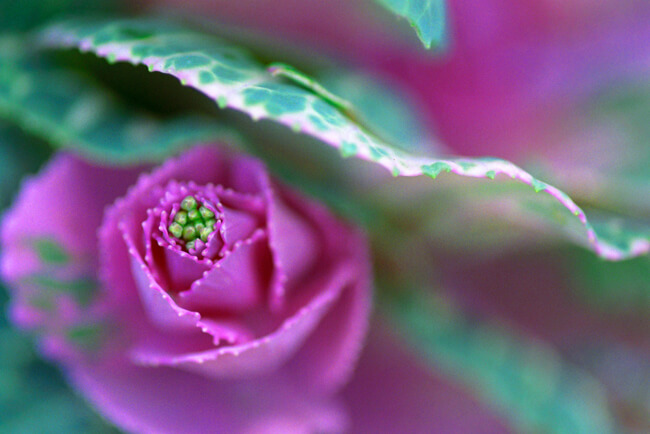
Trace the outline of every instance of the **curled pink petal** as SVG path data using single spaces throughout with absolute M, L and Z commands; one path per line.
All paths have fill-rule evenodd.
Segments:
M 267 244 L 267 238 L 265 232 L 259 231 L 257 236 L 242 242 L 223 258 L 214 264 L 213 268 L 205 272 L 204 276 L 193 283 L 190 289 L 179 294 L 179 303 L 187 309 L 204 312 L 217 311 L 239 311 L 253 309 L 262 299 L 265 291 L 269 285 L 272 264 Z
M 277 198 L 269 188 L 267 195 L 269 202 L 269 243 L 274 255 L 274 259 L 276 263 L 276 282 L 272 290 L 271 303 L 280 303 L 286 292 L 286 288 L 295 283 L 314 265 L 319 253 L 318 235 L 311 226 Z
M 246 378 L 263 374 L 276 369 L 294 354 L 310 335 L 344 290 L 349 288 L 351 276 L 349 269 L 345 269 L 324 277 L 325 282 L 318 281 L 315 285 L 322 289 L 312 300 L 282 323 L 274 332 L 242 345 L 229 346 L 195 353 L 175 354 L 144 346 L 134 351 L 134 360 L 141 364 L 149 366 L 174 366 L 199 372 L 218 378 Z
M 351 235 L 348 241 L 351 253 L 349 257 L 355 259 L 348 264 L 352 278 L 336 302 L 323 319 L 308 341 L 289 364 L 289 368 L 298 377 L 315 389 L 328 391 L 335 390 L 348 381 L 352 374 L 362 348 L 363 338 L 367 332 L 371 308 L 370 279 L 370 265 L 362 247 L 366 243 L 363 238 Z M 364 273 L 358 273 L 362 269 L 366 269 Z
M 200 317 L 198 313 L 181 308 L 157 283 L 142 260 L 133 252 L 131 256 L 131 270 L 141 301 L 150 320 L 157 326 L 162 328 L 192 330 L 195 326 Z

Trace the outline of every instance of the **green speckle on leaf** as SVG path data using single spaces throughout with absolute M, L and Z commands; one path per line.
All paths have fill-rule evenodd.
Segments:
M 324 131 L 328 129 L 327 123 L 323 122 L 323 121 L 321 117 L 311 114 L 308 118 L 311 123 L 320 131 Z
M 342 156 L 346 158 L 355 155 L 358 151 L 358 150 L 357 146 L 353 143 L 347 142 L 343 142 L 340 149 L 341 153 Z
M 66 336 L 68 340 L 86 351 L 95 351 L 99 349 L 107 334 L 107 326 L 100 323 L 94 324 L 85 324 L 73 326 L 66 331 Z
M 221 65 L 217 65 L 212 68 L 212 72 L 216 79 L 223 83 L 232 83 L 244 81 L 247 77 L 241 71 L 228 67 Z
M 151 38 L 154 35 L 152 31 L 134 27 L 124 26 L 117 26 L 109 31 L 101 32 L 94 38 L 94 42 L 99 45 L 107 43 L 112 43 L 128 41 L 143 40 Z
M 443 171 L 450 172 L 451 168 L 448 163 L 444 162 L 436 162 L 429 165 L 425 165 L 421 167 L 422 170 L 425 175 L 429 176 L 434 179 Z
M 212 60 L 202 55 L 178 55 L 180 56 L 173 57 L 166 60 L 164 67 L 165 69 L 174 68 L 178 70 L 192 69 L 202 67 L 210 64 Z
M 418 37 L 424 46 L 428 49 L 432 46 L 437 47 L 443 46 L 446 42 L 447 34 L 446 22 L 447 18 L 446 7 L 446 0 L 376 0 L 386 8 L 399 16 L 404 17 L 415 30 Z
M 226 97 L 222 95 L 217 98 L 217 101 L 216 101 L 219 108 L 224 109 L 227 107 L 227 101 Z
M 382 148 L 373 146 L 369 147 L 371 158 L 376 161 L 380 160 L 383 157 L 388 156 L 388 154 L 386 150 Z
M 201 84 L 209 84 L 215 81 L 216 79 L 215 75 L 208 71 L 202 70 L 204 71 L 200 71 L 199 76 L 199 80 Z
M 345 112 L 351 110 L 351 104 L 344 99 L 332 93 L 323 86 L 308 76 L 299 71 L 295 68 L 286 64 L 277 62 L 272 64 L 268 68 L 269 72 L 274 76 L 280 76 L 292 81 L 305 88 L 313 92 L 339 109 Z
M 531 182 L 531 184 L 536 192 L 540 192 L 546 189 L 548 185 L 545 183 L 534 178 L 533 178 Z
M 247 105 L 263 105 L 269 114 L 276 116 L 303 111 L 306 106 L 306 99 L 298 92 L 289 92 L 285 89 L 281 88 L 279 84 L 268 84 L 249 88 L 243 91 L 244 98 Z
M 66 264 L 70 260 L 70 256 L 65 247 L 56 241 L 50 238 L 36 238 L 28 241 L 37 254 L 40 260 L 47 264 L 60 265 Z
M 26 278 L 25 282 L 29 284 L 37 285 L 43 290 L 61 294 L 69 294 L 73 296 L 81 306 L 87 306 L 95 296 L 97 287 L 97 283 L 94 279 L 84 278 L 80 278 L 69 280 L 58 279 L 49 275 L 43 274 L 35 274 Z
M 459 161 L 458 163 L 461 168 L 465 171 L 467 171 L 475 167 L 476 167 L 476 165 L 475 163 L 463 161 Z
M 320 115 L 325 122 L 331 126 L 335 127 L 344 125 L 346 121 L 344 116 L 339 112 L 332 106 L 326 102 L 321 100 L 317 100 L 313 102 L 312 108 L 315 112 Z

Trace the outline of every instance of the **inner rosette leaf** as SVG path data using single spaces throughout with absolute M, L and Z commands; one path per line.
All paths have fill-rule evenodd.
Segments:
M 264 198 L 261 194 L 240 193 L 220 185 L 208 184 L 199 186 L 192 182 L 186 183 L 171 181 L 161 191 L 162 195 L 157 206 L 147 211 L 148 218 L 143 225 L 145 239 L 150 239 L 154 242 L 147 242 L 145 260 L 154 277 L 168 293 L 177 297 L 177 302 L 186 307 L 203 312 L 207 310 L 244 310 L 252 308 L 261 301 L 264 291 L 270 284 L 273 263 L 268 244 Z
M 345 379 L 365 331 L 370 304 L 368 279 L 369 273 L 363 238 L 352 228 L 332 215 L 325 209 L 273 180 L 259 161 L 211 147 L 196 147 L 145 175 L 107 210 L 99 234 L 103 283 L 121 314 L 131 309 L 130 317 L 121 319 L 139 330 L 126 354 L 137 365 L 177 367 L 220 378 L 239 378 L 266 373 L 281 367 L 291 360 L 302 360 L 300 370 L 310 384 L 332 387 Z M 329 350 L 322 352 L 323 343 Z

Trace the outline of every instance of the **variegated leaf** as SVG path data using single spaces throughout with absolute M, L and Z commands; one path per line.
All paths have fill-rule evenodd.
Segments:
M 384 7 L 401 17 L 405 18 L 414 29 L 423 45 L 428 49 L 432 47 L 438 47 L 445 44 L 446 39 L 447 23 L 445 0 L 378 0 Z
M 220 39 L 165 22 L 145 20 L 93 22 L 68 21 L 50 27 L 42 33 L 42 39 L 49 47 L 75 47 L 85 52 L 91 52 L 112 62 L 123 61 L 146 66 L 151 70 L 175 76 L 184 84 L 202 92 L 223 108 L 229 108 L 244 112 L 256 120 L 268 119 L 309 135 L 339 149 L 344 156 L 354 156 L 379 164 L 396 176 L 414 177 L 424 175 L 435 179 L 443 172 L 474 178 L 482 178 L 506 185 L 528 185 L 523 205 L 516 203 L 519 210 L 533 222 L 538 221 L 568 235 L 575 242 L 588 246 L 605 259 L 618 260 L 647 253 L 650 249 L 650 239 L 644 234 L 624 228 L 614 241 L 599 234 L 587 219 L 583 210 L 564 192 L 536 178 L 510 162 L 494 158 L 449 158 L 439 159 L 407 153 L 379 138 L 351 115 L 356 110 L 341 98 L 334 98 L 324 87 L 285 67 L 285 73 L 278 74 L 276 65 L 266 66 L 245 50 Z
M 0 39 L 0 117 L 21 127 L 27 132 L 57 147 L 74 150 L 89 158 L 119 164 L 151 162 L 160 161 L 178 150 L 201 141 L 213 141 L 233 137 L 232 133 L 210 121 L 201 118 L 189 117 L 162 120 L 143 111 L 137 111 L 121 103 L 93 82 L 31 54 L 30 47 L 17 39 L 7 37 Z

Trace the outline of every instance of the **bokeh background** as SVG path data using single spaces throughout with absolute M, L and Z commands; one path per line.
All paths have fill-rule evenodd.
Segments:
M 294 0 L 193 1 L 169 0 L 143 2 L 0 0 L 0 32 L 27 32 L 56 17 L 85 12 L 164 13 L 200 17 L 199 24 L 213 30 L 221 23 L 240 35 L 261 35 L 296 46 L 316 64 L 326 54 L 400 90 L 418 110 L 420 122 L 450 153 L 467 156 L 493 156 L 509 159 L 568 193 L 593 214 L 630 220 L 646 228 L 650 223 L 650 11 L 647 1 L 486 0 L 480 2 L 449 0 L 449 35 L 444 45 L 430 52 L 423 49 L 407 24 L 365 0 L 336 0 L 317 2 Z M 423 357 L 431 371 L 431 402 L 439 410 L 403 408 L 405 423 L 393 430 L 408 430 L 407 417 L 418 417 L 418 411 L 439 412 L 439 432 L 453 432 L 454 421 L 479 402 L 516 427 L 519 413 L 539 411 L 529 417 L 569 421 L 551 425 L 560 431 L 599 426 L 598 408 L 580 408 L 579 396 L 596 381 L 611 413 L 615 432 L 650 433 L 650 265 L 647 256 L 618 263 L 605 262 L 583 249 L 519 225 L 515 230 L 495 211 L 493 218 L 479 199 L 490 191 L 467 189 L 464 182 L 442 181 L 443 188 L 430 194 L 436 201 L 468 211 L 433 214 L 432 227 L 425 227 L 435 242 L 420 246 L 417 255 L 405 249 L 398 253 L 412 264 L 423 262 L 420 272 L 441 287 L 434 292 L 457 306 L 450 315 L 442 302 L 439 316 L 452 315 L 461 324 L 438 341 L 428 335 L 432 350 Z M 58 369 L 39 357 L 31 337 L 10 327 L 5 315 L 8 293 L 0 287 L 0 433 L 116 432 L 70 389 Z M 0 120 L 0 208 L 8 206 L 24 175 L 36 172 L 51 153 L 47 145 Z M 131 95 L 134 103 L 149 104 L 130 83 L 131 72 L 107 74 L 107 68 L 85 58 L 81 65 L 93 71 L 107 88 Z M 361 378 L 343 393 L 352 404 L 362 398 L 375 378 L 367 360 L 380 349 L 372 344 L 360 364 Z M 370 192 L 371 201 L 389 203 L 405 189 L 417 191 L 418 185 L 396 180 Z M 400 265 L 378 255 L 377 264 L 400 273 Z M 542 409 L 529 403 L 536 391 L 550 403 Z M 406 321 L 398 331 L 417 337 L 417 327 Z M 482 371 L 482 365 L 495 361 L 498 373 Z M 456 203 L 454 193 L 480 205 Z M 467 350 L 476 333 L 482 333 L 477 345 Z M 346 163 L 365 175 L 367 168 Z M 399 206 L 414 206 L 407 196 Z M 378 314 L 377 322 L 392 329 Z M 391 404 L 376 402 L 377 410 Z M 362 414 L 368 424 L 374 415 Z

